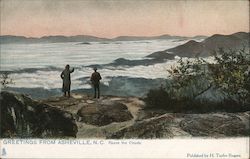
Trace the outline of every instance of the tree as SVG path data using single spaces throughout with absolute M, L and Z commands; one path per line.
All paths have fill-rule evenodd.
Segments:
M 182 58 L 178 61 L 176 66 L 172 66 L 170 70 L 166 70 L 170 73 L 170 76 L 172 80 L 171 85 L 168 85 L 168 90 L 171 90 L 171 93 L 175 95 L 178 99 L 185 98 L 194 99 L 211 88 L 212 86 L 211 81 L 209 78 L 209 76 L 207 68 L 207 63 L 203 58 L 185 59 Z
M 243 105 L 248 103 L 249 102 L 250 92 L 249 88 L 250 78 L 249 71 L 250 73 L 250 55 L 248 51 L 247 52 L 245 47 L 241 48 L 243 49 L 237 50 L 239 51 L 233 50 L 225 51 L 224 49 L 220 49 L 216 52 L 215 53 L 215 59 L 216 63 L 214 64 L 208 64 L 209 71 L 214 84 L 218 89 L 222 90 L 227 97 L 228 98 L 236 101 Z
M 178 98 L 189 97 L 190 99 L 194 99 L 200 95 L 207 91 L 212 87 L 219 90 L 224 93 L 226 99 L 233 100 L 237 102 L 241 105 L 249 104 L 250 93 L 249 86 L 250 81 L 249 77 L 250 65 L 250 56 L 248 52 L 244 46 L 241 50 L 230 50 L 226 51 L 221 48 L 214 52 L 214 61 L 215 62 L 211 63 L 201 58 L 189 59 L 184 60 L 180 59 L 177 66 L 173 67 L 168 71 L 172 77 L 172 81 L 171 90 Z
M 9 73 L 7 72 L 1 72 L 0 79 L 2 89 L 3 88 L 5 88 L 9 86 L 7 85 L 14 84 L 13 80 L 12 79 L 12 78 L 9 77 Z

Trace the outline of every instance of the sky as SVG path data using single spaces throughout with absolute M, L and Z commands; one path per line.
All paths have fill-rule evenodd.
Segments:
M 67 36 L 78 35 L 91 35 L 99 37 L 113 38 L 119 36 L 154 36 L 166 34 L 174 35 L 187 36 L 205 35 L 208 36 L 215 34 L 230 34 L 241 31 L 249 32 L 249 0 L 0 0 L 1 26 L 1 35 L 14 35 L 30 37 L 39 37 L 51 35 L 63 35 Z

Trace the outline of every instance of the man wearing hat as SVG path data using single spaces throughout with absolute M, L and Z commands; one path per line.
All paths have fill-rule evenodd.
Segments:
M 99 84 L 100 86 L 100 81 L 102 78 L 99 72 L 97 72 L 97 68 L 95 66 L 94 71 L 94 73 L 92 73 L 91 80 L 92 83 L 94 87 L 94 98 L 100 98 L 100 89 Z M 98 96 L 96 96 L 96 95 L 98 91 Z

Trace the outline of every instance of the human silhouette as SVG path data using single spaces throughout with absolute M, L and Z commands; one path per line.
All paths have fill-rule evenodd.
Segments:
M 68 93 L 68 97 L 70 97 L 70 92 L 71 80 L 70 73 L 74 72 L 74 67 L 71 71 L 70 68 L 70 66 L 68 65 L 66 65 L 64 70 L 63 70 L 61 74 L 61 78 L 63 79 L 63 83 L 62 90 L 64 92 L 64 96 L 66 96 L 66 93 Z
M 94 87 L 94 98 L 100 98 L 100 88 L 99 84 L 100 86 L 100 81 L 102 78 L 99 72 L 97 72 L 97 68 L 95 66 L 94 70 L 94 74 L 93 72 L 91 76 L 91 81 Z

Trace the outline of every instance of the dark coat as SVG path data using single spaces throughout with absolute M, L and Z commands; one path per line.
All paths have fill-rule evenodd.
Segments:
M 92 72 L 91 80 L 93 85 L 99 85 L 99 83 L 102 78 L 99 72 L 94 72 L 93 74 Z
M 70 70 L 69 69 L 65 69 L 61 74 L 61 78 L 63 79 L 63 83 L 62 90 L 63 92 L 70 91 L 71 80 L 70 73 L 74 72 L 74 69 Z

